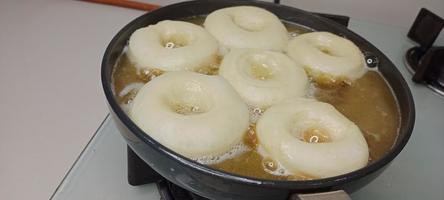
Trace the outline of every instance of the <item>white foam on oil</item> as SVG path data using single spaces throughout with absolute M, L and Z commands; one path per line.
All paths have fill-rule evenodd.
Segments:
M 368 134 L 366 135 L 369 135 L 373 137 L 377 142 L 380 142 L 381 141 L 381 137 L 380 134 L 371 132 L 369 131 L 365 132 Z
M 264 159 L 272 160 L 275 165 L 276 165 L 275 170 L 271 170 L 266 167 L 264 167 L 264 169 L 266 172 L 276 176 L 286 176 L 295 175 L 288 170 L 279 162 L 278 161 L 271 158 L 266 150 L 260 145 L 257 147 L 257 151 Z
M 289 32 L 288 31 L 288 35 L 289 39 L 295 38 L 296 37 L 300 35 L 301 34 L 293 31 Z
M 309 85 L 307 89 L 306 96 L 306 97 L 311 99 L 315 99 L 316 87 L 314 83 L 309 83 Z
M 132 83 L 127 85 L 119 92 L 121 93 L 117 94 L 121 97 L 125 96 L 131 92 L 134 91 L 136 94 L 144 85 L 144 83 Z
M 251 107 L 247 108 L 249 109 L 249 115 L 250 123 L 257 123 L 257 122 L 262 115 L 264 111 L 264 110 L 260 108 Z
M 122 104 L 120 105 L 123 111 L 128 114 L 130 113 L 130 110 L 132 106 L 133 102 L 131 101 L 130 101 L 126 104 Z
M 140 89 L 144 86 L 144 83 L 132 83 L 130 84 L 129 84 L 122 89 L 118 95 L 121 97 L 123 97 L 130 94 L 135 96 Z M 133 103 L 132 98 L 125 103 L 120 104 L 121 107 L 124 112 L 128 114 L 129 113 Z M 133 93 L 133 94 L 130 93 L 134 92 Z
M 207 165 L 211 165 L 219 163 L 224 161 L 230 159 L 234 158 L 246 152 L 251 150 L 248 146 L 242 143 L 241 143 L 234 145 L 230 150 L 220 155 L 212 156 L 205 156 L 198 158 L 192 159 L 202 164 Z
M 280 164 L 280 163 L 276 161 L 274 162 L 278 165 L 277 166 L 276 170 L 273 171 L 268 169 L 264 167 L 264 169 L 266 172 L 276 176 L 288 176 L 293 175 L 295 174 L 291 173 Z

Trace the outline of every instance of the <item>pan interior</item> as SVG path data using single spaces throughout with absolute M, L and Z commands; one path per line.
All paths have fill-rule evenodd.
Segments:
M 369 164 L 374 162 L 385 156 L 392 148 L 396 142 L 401 123 L 401 116 L 399 106 L 392 89 L 384 78 L 381 73 L 375 70 L 371 70 L 362 77 L 349 86 L 345 86 L 332 88 L 321 88 L 312 83 L 310 89 L 311 95 L 321 101 L 329 103 L 336 107 L 339 111 L 352 121 L 356 123 L 363 133 L 366 139 L 370 149 L 370 155 Z M 244 142 L 252 149 L 236 157 L 210 166 L 217 169 L 244 176 L 272 180 L 304 180 L 317 178 L 305 174 L 289 175 L 284 172 L 274 171 L 283 169 L 269 167 L 273 161 L 268 158 L 263 157 L 256 151 L 257 141 L 254 131 L 255 124 L 251 124 L 250 132 L 245 135 Z M 158 75 L 159 72 L 153 71 L 146 73 L 138 73 L 134 66 L 123 53 L 118 60 L 112 75 L 114 92 L 115 97 L 124 110 L 127 110 L 127 105 L 134 97 L 136 93 L 133 91 L 123 93 L 129 86 L 137 84 L 144 84 L 150 80 L 151 75 Z M 291 37 L 314 30 L 300 24 L 292 23 L 285 21 L 284 22 Z M 205 16 L 194 16 L 180 19 L 201 25 Z M 217 74 L 217 70 L 205 73 L 213 74 Z

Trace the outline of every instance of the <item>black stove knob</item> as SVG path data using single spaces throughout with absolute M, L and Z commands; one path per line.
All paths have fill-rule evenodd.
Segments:
M 419 46 L 409 49 L 406 54 L 406 63 L 410 70 L 415 75 L 411 78 L 414 82 L 427 84 L 431 88 L 438 93 L 444 95 L 444 47 L 432 46 L 441 31 L 444 27 L 444 19 L 424 8 L 422 8 L 408 33 L 408 37 L 419 44 Z
M 412 79 L 414 81 L 418 83 L 425 82 L 437 88 L 444 89 L 444 47 L 432 47 L 423 55 L 420 61 L 417 69 Z
M 409 38 L 419 44 L 420 49 L 425 52 L 431 47 L 441 31 L 444 27 L 444 19 L 428 10 L 424 8 L 422 8 L 416 18 L 414 22 L 407 35 Z

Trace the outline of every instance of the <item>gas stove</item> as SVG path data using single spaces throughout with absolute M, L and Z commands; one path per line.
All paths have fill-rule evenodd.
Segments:
M 377 24 L 350 19 L 349 28 L 365 38 L 381 50 L 393 61 L 408 83 L 416 103 L 415 107 L 417 114 L 415 128 L 408 144 L 400 154 L 381 175 L 362 189 L 349 195 L 354 199 L 444 199 L 444 191 L 442 187 L 444 183 L 444 144 L 444 98 L 428 89 L 424 84 L 418 84 L 412 81 L 413 76 L 405 66 L 405 52 L 416 45 L 406 37 L 408 29 Z M 147 176 L 140 180 L 138 175 L 131 179 L 131 173 L 127 174 L 129 165 L 133 172 L 138 165 L 137 159 L 126 159 L 135 155 L 129 151 L 127 155 L 126 143 L 119 133 L 112 118 L 106 117 L 90 141 L 50 199 L 57 200 L 99 199 L 114 200 L 120 199 L 135 200 L 156 200 L 161 199 L 170 200 L 172 195 L 179 195 L 181 199 L 201 199 L 161 179 L 154 174 L 144 174 Z M 156 183 L 140 185 L 143 181 Z M 133 181 L 133 186 L 128 183 L 128 178 Z

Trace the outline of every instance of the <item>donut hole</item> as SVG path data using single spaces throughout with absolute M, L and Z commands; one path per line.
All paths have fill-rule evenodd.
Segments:
M 293 123 L 290 123 L 290 133 L 295 137 L 301 141 L 303 142 L 310 143 L 327 143 L 332 142 L 333 136 L 335 135 L 331 135 L 327 128 L 322 125 L 323 124 L 318 121 L 313 119 L 311 119 L 307 116 L 299 116 L 294 119 Z M 302 119 L 305 118 L 305 121 L 299 119 Z
M 264 64 L 255 63 L 249 67 L 249 73 L 250 77 L 251 77 L 258 80 L 267 80 L 271 79 L 274 75 L 273 71 L 272 71 L 268 65 Z
M 211 109 L 213 105 L 211 98 L 208 98 L 210 95 L 207 89 L 200 84 L 195 82 L 190 82 L 175 85 L 168 95 L 166 97 L 166 102 L 168 107 L 174 112 L 181 115 L 195 115 L 205 113 Z
M 319 47 L 321 48 L 318 48 L 321 52 L 328 55 L 332 55 L 332 53 L 329 49 L 324 47 Z
M 272 60 L 268 59 L 263 56 L 251 56 L 247 61 L 246 74 L 250 77 L 254 79 L 264 81 L 272 79 L 276 76 L 277 71 L 276 67 Z
M 171 49 L 183 47 L 188 45 L 189 43 L 190 45 L 191 38 L 189 35 L 185 34 L 175 33 L 177 34 L 166 35 L 161 38 L 161 45 L 165 48 Z
M 337 57 L 338 56 L 339 56 L 334 49 L 331 48 L 326 46 L 321 45 L 317 45 L 316 47 L 318 50 L 324 54 L 331 56 Z
M 314 127 L 307 129 L 301 133 L 300 138 L 301 141 L 308 143 L 326 143 L 331 142 L 331 140 L 330 136 L 327 131 L 324 130 L 320 128 Z
M 311 37 L 307 38 L 306 44 L 315 48 L 321 52 L 323 54 L 330 56 L 338 57 L 341 56 L 340 52 L 338 49 L 338 47 L 335 47 L 333 42 L 330 38 L 326 37 L 322 37 L 321 36 L 317 37 Z
M 231 18 L 234 24 L 238 27 L 246 31 L 251 32 L 256 32 L 264 30 L 265 24 L 264 22 L 253 15 L 232 15 Z

